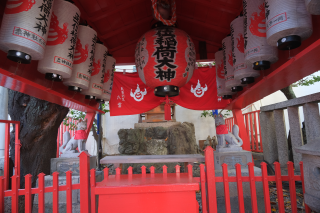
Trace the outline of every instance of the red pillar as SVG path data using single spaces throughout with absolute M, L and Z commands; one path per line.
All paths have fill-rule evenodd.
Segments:
M 80 162 L 80 208 L 81 212 L 90 212 L 90 188 L 89 184 L 90 178 L 89 179 L 90 161 L 90 156 L 86 151 L 82 151 L 79 156 Z
M 234 109 L 232 110 L 235 123 L 236 124 L 238 125 L 239 129 L 239 135 L 240 137 L 243 141 L 243 147 L 242 145 L 243 150 L 251 151 L 250 145 L 250 141 L 247 133 L 246 130 L 244 117 L 242 113 L 241 109 Z

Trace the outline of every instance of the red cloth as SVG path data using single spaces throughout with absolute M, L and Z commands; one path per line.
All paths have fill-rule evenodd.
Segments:
M 87 139 L 86 131 L 84 130 L 76 130 L 75 133 L 74 139 L 77 140 Z
M 228 134 L 228 130 L 227 125 L 220 125 L 216 127 L 216 133 L 217 135 L 224 134 Z
M 197 110 L 205 110 L 222 109 L 226 107 L 230 102 L 229 100 L 223 100 L 222 97 L 217 96 L 216 73 L 215 67 L 210 68 L 208 67 L 201 68 L 195 69 L 192 77 L 188 83 L 184 86 L 180 88 L 180 94 L 175 97 L 171 97 L 170 99 L 180 106 L 190 109 Z

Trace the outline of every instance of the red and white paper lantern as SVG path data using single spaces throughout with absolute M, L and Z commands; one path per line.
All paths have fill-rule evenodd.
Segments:
M 254 78 L 259 77 L 260 73 L 252 68 L 252 66 L 247 66 L 246 61 L 245 63 L 244 46 L 244 20 L 243 16 L 239 16 L 234 20 L 232 21 L 230 26 L 231 32 L 233 60 L 234 76 L 235 80 L 237 81 L 241 81 L 241 84 L 249 84 L 254 82 Z
M 298 47 L 301 45 L 301 41 L 306 39 L 310 37 L 313 31 L 312 24 L 311 15 L 307 12 L 304 0 L 265 0 L 265 5 L 267 36 L 267 40 L 268 44 L 274 46 L 278 46 L 278 49 L 285 50 L 293 49 Z
M 320 15 L 320 1 L 318 0 L 305 0 L 306 7 L 308 12 L 313 15 Z
M 108 50 L 103 44 L 99 42 L 99 43 L 96 44 L 94 57 L 93 66 L 93 70 L 91 74 L 91 76 L 90 83 L 88 89 L 84 89 L 81 93 L 86 95 L 87 100 L 88 99 L 93 99 L 97 97 L 100 99 L 99 97 L 102 95 L 103 91 L 104 77 L 106 66 L 106 65 Z
M 217 91 L 217 95 L 220 96 L 224 99 L 228 99 L 232 98 L 232 95 L 236 93 L 232 92 L 228 89 L 226 89 L 225 84 L 225 68 L 223 51 L 221 50 L 215 53 L 215 61 L 216 73 Z
M 76 45 L 78 29 L 80 18 L 80 10 L 73 4 L 67 1 L 63 0 L 55 0 L 54 2 L 47 44 L 43 59 L 39 61 L 38 66 L 38 71 L 44 74 L 46 74 L 46 78 L 54 80 L 61 80 L 64 78 L 70 78 L 72 71 L 74 52 Z
M 104 101 L 109 101 L 110 99 L 112 90 L 113 82 L 114 73 L 116 61 L 111 55 L 108 55 L 107 58 L 106 68 L 104 78 L 103 91 L 103 95 L 102 93 L 101 99 L 106 100 Z
M 70 78 L 65 79 L 63 83 L 68 86 L 69 86 L 69 90 L 77 91 L 81 91 L 84 89 L 88 89 L 93 68 L 95 47 L 97 38 L 97 32 L 90 27 L 89 26 L 79 25 L 78 32 L 78 36 L 74 56 L 73 67 L 72 74 Z
M 232 41 L 231 36 L 228 36 L 222 40 L 222 45 L 224 57 L 225 71 L 225 85 L 226 89 L 235 92 L 244 90 L 243 89 L 243 88 L 240 81 L 235 80 L 234 75 L 233 60 L 232 45 Z
M 243 0 L 244 29 L 244 48 L 245 60 L 248 65 L 253 67 L 253 69 L 258 70 L 264 70 L 270 68 L 270 64 L 272 64 L 278 61 L 278 52 L 277 47 L 271 46 L 267 43 L 266 32 L 265 4 L 265 0 Z
M 155 89 L 155 95 L 163 97 L 167 95 L 170 96 L 175 96 L 179 94 L 179 88 L 186 84 L 191 78 L 193 74 L 195 64 L 196 56 L 194 45 L 191 39 L 184 31 L 171 27 L 164 26 L 166 27 L 160 27 L 150 30 L 141 37 L 136 47 L 135 54 L 135 59 L 137 70 L 142 81 L 148 86 Z
M 53 3 L 53 0 L 8 0 L 6 6 L 3 17 L 0 33 L 0 49 L 8 53 L 7 57 L 14 61 L 27 64 L 31 62 L 31 60 L 39 60 L 43 58 L 44 53 L 46 46 Z

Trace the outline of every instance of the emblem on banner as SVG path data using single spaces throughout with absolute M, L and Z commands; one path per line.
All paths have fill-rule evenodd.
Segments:
M 205 87 L 201 87 L 200 81 L 198 79 L 198 83 L 197 85 L 193 90 L 193 86 L 191 84 L 191 91 L 190 89 L 191 93 L 192 93 L 197 97 L 199 98 L 202 97 L 207 90 L 208 88 L 206 84 L 205 83 Z
M 218 102 L 221 102 L 222 98 L 221 96 L 218 96 Z
M 132 89 L 131 88 L 130 96 L 134 98 L 136 102 L 137 100 L 138 102 L 142 101 L 144 97 L 147 93 L 146 87 L 145 89 L 142 93 L 139 87 L 139 84 L 137 84 L 137 88 L 134 93 L 132 93 Z

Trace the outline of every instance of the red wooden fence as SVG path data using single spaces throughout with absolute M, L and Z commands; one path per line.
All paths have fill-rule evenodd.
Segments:
M 222 165 L 223 177 L 215 177 L 214 158 L 212 147 L 207 147 L 205 151 L 205 165 L 200 164 L 200 178 L 193 178 L 201 183 L 201 189 L 203 213 L 213 213 L 217 212 L 216 183 L 223 183 L 225 195 L 225 205 L 227 213 L 231 212 L 230 202 L 229 183 L 233 182 L 237 183 L 237 189 L 239 204 L 239 213 L 245 213 L 242 183 L 249 182 L 250 188 L 252 207 L 252 212 L 258 212 L 256 192 L 256 182 L 262 182 L 264 195 L 265 209 L 266 212 L 271 212 L 269 189 L 269 181 L 276 182 L 279 213 L 285 213 L 282 185 L 282 181 L 288 181 L 289 183 L 292 212 L 297 212 L 296 188 L 295 181 L 301 181 L 304 194 L 304 187 L 303 166 L 302 162 L 300 163 L 301 175 L 294 175 L 293 162 L 288 162 L 288 175 L 281 175 L 280 165 L 277 161 L 275 164 L 275 176 L 269 176 L 267 173 L 267 165 L 264 163 L 261 164 L 262 172 L 262 176 L 254 176 L 254 163 L 248 163 L 249 176 L 241 176 L 241 167 L 238 163 L 236 166 L 236 176 L 229 177 L 226 164 Z M 11 197 L 11 204 L 12 212 L 18 212 L 18 196 L 25 196 L 25 202 L 26 208 L 24 212 L 31 213 L 31 194 L 38 194 L 38 198 L 39 212 L 44 212 L 44 198 L 46 193 L 53 192 L 53 213 L 58 212 L 58 201 L 59 195 L 58 191 L 67 191 L 67 213 L 72 212 L 72 190 L 80 189 L 80 202 L 81 212 L 95 212 L 95 194 L 97 196 L 95 176 L 95 169 L 89 171 L 89 156 L 85 151 L 80 154 L 80 184 L 72 184 L 71 178 L 72 172 L 68 171 L 66 174 L 66 185 L 59 185 L 58 176 L 59 175 L 56 171 L 53 175 L 53 186 L 48 187 L 44 187 L 44 173 L 38 174 L 38 188 L 31 188 L 31 175 L 24 176 L 26 185 L 25 189 L 19 189 L 19 176 L 15 174 L 12 178 L 12 189 L 7 191 L 4 185 L 6 177 L 0 177 L 0 213 L 4 211 L 4 197 Z M 115 178 L 130 178 L 132 175 L 132 168 L 128 169 L 128 175 L 120 175 L 120 168 L 117 168 Z M 142 176 L 150 178 L 154 177 L 155 167 L 150 168 L 151 174 L 146 174 L 146 169 L 143 165 L 142 170 Z M 104 169 L 105 181 L 112 177 L 108 173 L 108 168 Z M 192 178 L 192 168 L 189 164 L 188 169 L 190 178 Z M 308 206 L 305 204 L 305 211 L 309 213 L 311 212 Z M 176 174 L 180 173 L 180 167 L 176 166 Z M 167 169 L 164 165 L 163 170 L 164 176 L 167 172 Z M 100 188 L 100 194 L 102 189 Z
M 260 110 L 256 111 L 243 114 L 245 122 L 246 130 L 250 140 L 251 151 L 256 152 L 263 152 L 263 148 L 261 134 L 260 122 L 260 118 L 259 116 Z M 225 119 L 226 123 L 227 126 L 230 132 L 232 132 L 232 127 L 234 124 L 234 118 L 232 117 L 230 118 Z

